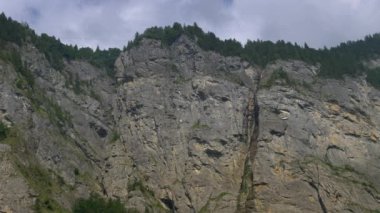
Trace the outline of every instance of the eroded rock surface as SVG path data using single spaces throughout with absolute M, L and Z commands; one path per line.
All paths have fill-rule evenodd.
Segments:
M 256 204 L 259 211 L 288 212 L 306 212 L 310 211 L 339 212 L 365 212 L 379 208 L 378 180 L 380 173 L 379 167 L 374 164 L 380 153 L 377 135 L 379 131 L 379 120 L 377 104 L 379 96 L 379 92 L 366 84 L 362 79 L 355 80 L 347 78 L 343 81 L 315 79 L 315 83 L 306 86 L 301 82 L 295 82 L 291 85 L 285 85 L 280 82 L 270 88 L 260 90 L 258 97 L 261 110 L 259 145 L 255 181 L 261 186 L 256 188 L 257 199 Z M 315 78 L 312 67 L 299 66 L 299 71 L 309 79 Z M 289 62 L 279 62 L 290 78 L 295 70 L 290 70 Z
M 155 192 L 155 196 L 166 208 L 186 212 L 205 210 L 224 212 L 233 212 L 236 208 L 237 200 L 243 172 L 246 145 L 243 139 L 244 135 L 243 121 L 247 95 L 249 91 L 248 87 L 243 86 L 237 82 L 240 74 L 244 76 L 244 67 L 242 62 L 233 58 L 225 58 L 211 52 L 202 51 L 184 36 L 170 47 L 164 47 L 153 40 L 144 40 L 140 47 L 123 54 L 118 62 L 122 65 L 118 73 L 133 80 L 124 81 L 118 89 L 119 98 L 117 102 L 118 108 L 114 111 L 117 122 L 117 127 L 122 139 L 109 147 L 113 155 L 108 161 L 110 168 L 105 175 L 119 184 L 110 184 L 109 189 L 114 195 L 125 199 L 125 187 L 120 189 L 120 185 L 127 186 L 131 181 L 142 180 Z M 124 168 L 125 176 L 119 173 Z M 225 70 L 226 74 L 221 72 L 215 69 Z M 128 162 L 128 166 L 123 165 Z
M 60 71 L 54 70 L 43 55 L 32 46 L 13 46 L 34 76 L 35 85 L 31 88 L 8 62 L 0 61 L 0 120 L 11 129 L 9 138 L 0 141 L 0 211 L 31 212 L 36 205 L 46 202 L 69 210 L 76 198 L 86 197 L 93 191 L 110 198 L 119 198 L 129 208 L 152 212 L 370 212 L 380 208 L 380 143 L 380 92 L 367 84 L 364 78 L 339 80 L 319 79 L 317 75 L 319 68 L 299 61 L 277 61 L 260 70 L 237 57 L 224 57 L 213 52 L 203 50 L 184 35 L 169 46 L 152 39 L 143 39 L 139 45 L 122 53 L 115 63 L 116 77 L 112 79 L 102 71 L 83 61 L 65 61 L 65 68 Z M 40 182 L 47 183 L 48 192 Z

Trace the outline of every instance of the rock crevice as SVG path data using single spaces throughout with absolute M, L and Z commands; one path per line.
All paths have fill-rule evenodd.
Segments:
M 244 123 L 246 143 L 248 146 L 244 164 L 244 173 L 242 178 L 241 187 L 238 199 L 238 203 L 237 212 L 253 212 L 257 211 L 255 205 L 255 190 L 254 185 L 255 165 L 255 161 L 257 153 L 258 145 L 258 141 L 260 126 L 260 119 L 259 121 L 260 113 L 260 108 L 257 95 L 259 89 L 261 74 L 261 72 L 257 72 L 252 82 L 251 88 L 248 99 L 246 109 L 244 115 Z

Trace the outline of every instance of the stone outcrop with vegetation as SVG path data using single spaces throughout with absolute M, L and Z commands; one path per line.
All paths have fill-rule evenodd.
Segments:
M 54 38 L 46 35 L 38 36 L 28 27 L 0 14 L 0 212 L 93 212 L 94 206 L 105 211 L 126 212 L 377 212 L 380 208 L 380 92 L 378 88 L 378 35 L 369 36 L 363 41 L 345 43 L 335 48 L 320 50 L 283 42 L 250 41 L 244 46 L 233 40 L 221 41 L 211 33 L 205 33 L 196 24 L 189 26 L 174 25 L 166 28 L 151 28 L 131 41 L 125 49 L 94 50 L 64 45 Z M 347 68 L 343 64 L 348 58 L 352 64 Z

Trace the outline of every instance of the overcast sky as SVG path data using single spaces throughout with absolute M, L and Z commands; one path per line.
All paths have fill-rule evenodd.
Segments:
M 170 25 L 174 22 L 189 24 L 196 22 L 206 31 L 211 31 L 221 38 L 235 38 L 243 43 L 248 39 L 276 40 L 280 39 L 302 44 L 306 42 L 313 47 L 319 47 L 335 45 L 343 41 L 359 39 L 368 34 L 380 32 L 380 0 L 0 0 L 0 10 L 14 19 L 28 23 L 38 33 L 45 33 L 56 36 L 66 43 L 95 47 L 98 45 L 102 48 L 115 47 L 122 47 L 133 38 L 135 32 L 142 32 L 148 27 Z

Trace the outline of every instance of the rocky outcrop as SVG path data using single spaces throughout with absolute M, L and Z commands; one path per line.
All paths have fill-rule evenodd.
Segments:
M 169 47 L 153 39 L 143 39 L 139 45 L 122 53 L 115 63 L 116 79 L 109 77 L 101 70 L 83 61 L 65 61 L 65 68 L 60 71 L 54 70 L 43 55 L 30 45 L 11 47 L 19 54 L 34 77 L 34 86 L 28 85 L 26 79 L 8 62 L 0 60 L 0 120 L 11 129 L 8 137 L 0 142 L 0 182 L 0 199 L 0 211 L 27 212 L 46 207 L 70 209 L 75 199 L 96 192 L 105 197 L 118 198 L 129 208 L 150 212 L 370 212 L 380 208 L 379 162 L 380 116 L 380 92 L 367 84 L 364 78 L 335 80 L 317 78 L 319 67 L 298 61 L 278 61 L 260 69 L 236 57 L 225 57 L 213 52 L 202 50 L 186 36 L 182 36 Z
M 111 153 L 115 153 L 108 161 L 110 168 L 105 176 L 115 181 L 108 187 L 113 195 L 124 199 L 132 206 L 143 208 L 146 195 L 142 194 L 139 200 L 134 198 L 130 202 L 125 191 L 129 184 L 138 181 L 144 182 L 149 189 L 153 191 L 158 203 L 168 210 L 177 210 L 181 212 L 215 211 L 222 212 L 233 212 L 236 208 L 245 156 L 246 144 L 244 137 L 243 121 L 249 88 L 241 85 L 239 74 L 246 76 L 243 62 L 234 58 L 225 58 L 211 52 L 204 52 L 186 37 L 182 37 L 170 47 L 164 47 L 156 40 L 143 40 L 141 46 L 123 54 L 117 62 L 122 69 L 117 72 L 126 79 L 118 88 L 119 100 L 114 112 L 117 122 L 117 128 L 121 136 L 120 140 L 110 146 Z M 137 194 L 133 190 L 127 194 Z
M 260 187 L 255 188 L 258 211 L 291 212 L 319 211 L 324 212 L 365 212 L 379 208 L 378 179 L 379 169 L 373 161 L 380 151 L 377 138 L 379 119 L 376 108 L 379 92 L 366 84 L 365 80 L 345 78 L 341 81 L 316 78 L 314 68 L 301 62 L 280 62 L 267 69 L 276 70 L 281 66 L 291 79 L 290 83 L 280 79 L 271 87 L 260 90 L 258 96 L 261 111 L 259 143 L 257 166 L 255 172 L 255 181 Z M 300 82 L 301 79 L 315 79 L 312 83 Z M 270 78 L 271 73 L 267 72 L 264 80 Z M 297 76 L 306 76 L 297 80 Z
M 146 183 L 156 192 L 164 191 L 158 187 L 168 185 L 170 190 L 165 189 L 163 194 L 170 194 L 173 206 L 185 212 L 205 210 L 233 212 L 270 211 L 279 212 L 300 211 L 367 211 L 377 209 L 379 204 L 376 183 L 377 168 L 366 163 L 368 159 L 376 159 L 376 154 L 365 157 L 369 151 L 378 152 L 377 107 L 378 91 L 367 85 L 365 81 L 360 79 L 330 80 L 317 78 L 318 67 L 312 66 L 299 61 L 277 62 L 262 70 L 247 66 L 244 62 L 235 65 L 221 66 L 226 63 L 231 63 L 234 59 L 216 59 L 216 54 L 202 51 L 193 44 L 182 38 L 170 48 L 163 48 L 157 41 L 147 40 L 137 49 L 124 53 L 117 63 L 124 65 L 119 71 L 120 76 L 128 76 L 122 85 L 127 102 L 131 105 L 123 110 L 130 114 L 121 130 L 129 129 L 123 138 L 126 145 L 134 141 L 139 142 L 132 145 L 130 159 L 146 159 L 135 164 L 138 175 L 148 176 Z M 238 176 L 239 180 L 215 166 L 226 156 L 230 155 L 227 161 L 238 165 L 225 164 L 224 167 Z M 209 204 L 219 200 L 216 195 L 228 195 L 232 195 L 231 199 L 222 201 L 226 207 L 221 209 L 212 209 L 219 204 Z M 177 185 L 164 182 L 177 177 L 187 177 Z M 221 111 L 220 106 L 232 102 L 232 111 Z M 280 70 L 286 74 L 287 78 L 273 78 L 274 73 Z M 232 124 L 237 126 L 223 126 L 222 131 L 213 123 Z M 212 141 L 224 141 L 216 150 Z M 231 188 L 223 187 L 224 192 L 219 189 L 227 183 L 235 185 Z M 214 106 L 210 105 L 213 99 L 220 102 Z M 218 94 L 224 94 L 225 98 L 217 98 Z M 176 156 L 166 150 L 175 150 Z M 188 168 L 190 163 L 190 168 L 181 171 L 176 168 Z M 238 136 L 239 140 L 231 140 L 234 136 Z M 222 179 L 227 182 L 218 182 L 218 177 Z M 365 196 L 372 197 L 362 201 Z M 231 82 L 237 89 L 230 87 Z M 235 66 L 237 70 L 228 70 Z M 212 109 L 212 113 L 208 113 L 207 109 Z M 232 154 L 224 153 L 236 150 Z M 197 179 L 188 178 L 196 175 Z M 173 198 L 173 191 L 178 197 Z M 218 121 L 214 121 L 216 114 Z M 213 166 L 215 171 L 210 170 Z
M 12 149 L 7 154 L 9 161 L 18 172 L 14 173 L 16 177 L 23 179 L 34 192 L 23 194 L 23 199 L 30 200 L 27 205 L 48 202 L 51 207 L 58 206 L 57 201 L 64 207 L 69 209 L 75 198 L 86 196 L 92 191 L 100 191 L 101 183 L 98 176 L 103 167 L 102 160 L 102 147 L 109 136 L 105 139 L 98 134 L 96 128 L 103 126 L 108 129 L 106 112 L 110 108 L 100 103 L 103 97 L 105 104 L 108 99 L 107 87 L 109 80 L 104 76 L 99 76 L 100 71 L 84 62 L 77 62 L 67 63 L 65 70 L 59 72 L 53 69 L 46 60 L 44 55 L 40 53 L 32 46 L 22 46 L 13 50 L 22 57 L 26 68 L 34 77 L 34 85 L 30 85 L 24 76 L 15 71 L 14 67 L 5 61 L 1 61 L 1 84 L 0 107 L 2 113 L 1 122 L 7 124 L 10 130 L 7 138 L 0 143 L 9 145 Z M 82 76 L 73 72 L 81 72 L 90 71 L 99 77 L 92 76 L 92 83 L 87 79 L 76 79 Z M 0 200 L 0 207 L 9 206 L 12 211 L 20 212 L 12 207 L 15 203 Z M 75 81 L 80 82 L 82 88 L 76 92 L 73 87 Z M 8 178 L 2 178 L 0 185 L 7 185 Z M 12 190 L 1 194 L 13 194 Z M 28 209 L 20 205 L 20 209 Z M 95 123 L 94 128 L 89 124 Z
M 30 188 L 22 177 L 12 161 L 13 160 L 8 153 L 11 151 L 11 147 L 4 144 L 0 144 L 0 171 L 2 175 L 0 177 L 0 181 L 1 185 L 0 190 L 0 212 L 13 212 L 11 211 L 20 212 L 31 212 L 31 208 L 34 203 L 34 198 L 33 200 L 34 192 Z

